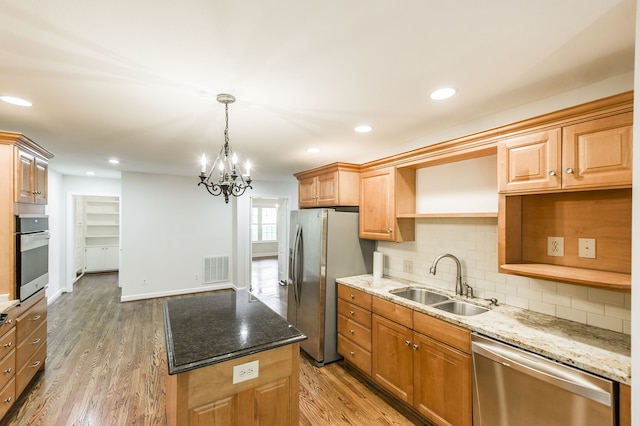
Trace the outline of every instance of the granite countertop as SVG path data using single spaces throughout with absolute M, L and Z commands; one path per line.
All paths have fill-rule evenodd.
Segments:
M 246 291 L 225 291 L 211 294 L 173 299 L 164 302 L 164 317 L 169 369 L 169 374 L 176 374 L 202 367 L 302 341 L 307 337 L 259 300 Z
M 20 304 L 20 301 L 16 299 L 17 300 L 12 300 L 0 301 L 0 313 L 6 313 L 9 309 L 14 307 Z
M 374 279 L 372 275 L 362 275 L 352 277 L 338 278 L 337 282 L 430 315 L 451 323 L 564 363 L 613 380 L 631 385 L 631 337 L 627 335 L 506 305 L 493 306 L 481 299 L 473 299 L 473 303 L 489 308 L 489 312 L 467 317 L 453 314 L 390 294 L 389 290 L 410 287 L 428 287 L 418 283 L 401 279 L 384 277 Z M 429 289 L 465 301 L 469 300 L 440 289 Z

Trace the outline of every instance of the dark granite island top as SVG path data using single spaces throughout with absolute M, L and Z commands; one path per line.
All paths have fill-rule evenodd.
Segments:
M 201 295 L 164 301 L 164 315 L 168 362 L 169 366 L 168 371 L 170 375 L 177 374 L 302 341 L 307 337 L 247 291 L 225 291 L 214 294 Z

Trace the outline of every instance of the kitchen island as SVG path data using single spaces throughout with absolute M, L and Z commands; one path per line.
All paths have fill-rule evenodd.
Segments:
M 167 391 L 167 425 L 261 424 L 268 425 L 298 425 L 299 363 L 299 342 L 307 337 L 247 291 L 222 291 L 211 294 L 167 300 L 164 304 L 164 315 L 168 362 Z

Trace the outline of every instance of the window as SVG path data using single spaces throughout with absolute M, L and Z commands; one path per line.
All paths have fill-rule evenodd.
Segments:
M 251 232 L 252 242 L 269 241 L 277 241 L 277 208 L 273 207 L 252 207 Z

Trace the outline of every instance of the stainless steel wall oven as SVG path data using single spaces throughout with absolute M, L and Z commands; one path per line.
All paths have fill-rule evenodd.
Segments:
M 49 283 L 49 240 L 50 236 L 48 224 L 48 216 L 42 215 L 25 214 L 16 216 L 16 295 L 22 302 L 44 288 Z

